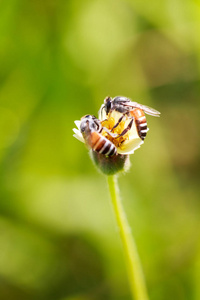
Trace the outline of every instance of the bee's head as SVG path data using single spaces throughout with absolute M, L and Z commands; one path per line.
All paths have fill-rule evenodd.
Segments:
M 92 115 L 86 115 L 81 118 L 81 120 L 80 129 L 82 134 L 86 132 L 90 132 L 94 130 L 97 130 L 98 129 L 98 125 L 96 117 Z
M 110 97 L 106 97 L 104 100 L 104 106 L 106 113 L 106 115 L 109 113 L 112 107 L 112 98 Z

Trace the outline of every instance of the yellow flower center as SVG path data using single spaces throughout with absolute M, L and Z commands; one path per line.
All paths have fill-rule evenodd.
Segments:
M 110 135 L 104 130 L 103 129 L 102 135 L 106 137 L 109 140 L 118 148 L 122 145 L 124 141 L 129 140 L 129 137 L 130 131 L 126 131 L 128 132 L 122 136 L 118 137 L 126 128 L 127 126 L 127 121 L 130 122 L 130 119 L 126 116 L 125 115 L 124 120 L 121 121 L 116 128 L 112 128 L 118 123 L 120 117 L 123 116 L 119 113 L 117 113 L 117 114 L 113 112 L 114 113 L 109 114 L 107 119 L 101 122 L 102 126 L 108 129 L 112 134 L 116 134 L 117 136 L 117 137 L 113 137 Z

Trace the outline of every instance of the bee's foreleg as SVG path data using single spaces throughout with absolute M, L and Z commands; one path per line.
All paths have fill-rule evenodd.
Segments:
M 131 129 L 134 119 L 132 118 L 130 122 L 127 127 L 123 130 L 121 134 L 116 137 L 118 138 L 124 135 Z
M 118 121 L 113 127 L 111 130 L 111 132 L 116 128 L 117 128 L 124 118 L 125 116 L 123 113 L 122 117 L 120 117 Z
M 105 127 L 102 127 L 103 130 L 107 132 L 106 133 L 112 137 L 112 138 L 116 138 L 117 136 L 117 134 L 112 133 L 110 130 Z

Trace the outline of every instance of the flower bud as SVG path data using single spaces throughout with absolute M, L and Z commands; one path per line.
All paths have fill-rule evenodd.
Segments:
M 91 150 L 90 153 L 90 155 L 94 163 L 101 172 L 107 175 L 113 175 L 119 172 L 127 172 L 130 166 L 130 162 L 129 155 L 121 155 L 121 154 L 110 156 L 106 156 L 97 152 L 93 150 Z

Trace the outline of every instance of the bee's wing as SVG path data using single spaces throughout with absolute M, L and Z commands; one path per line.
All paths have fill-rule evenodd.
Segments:
M 125 106 L 126 106 L 134 108 L 138 108 L 142 110 L 146 113 L 152 116 L 158 117 L 160 116 L 160 112 L 150 107 L 140 104 L 139 103 L 130 101 L 131 102 L 125 103 L 122 104 Z

